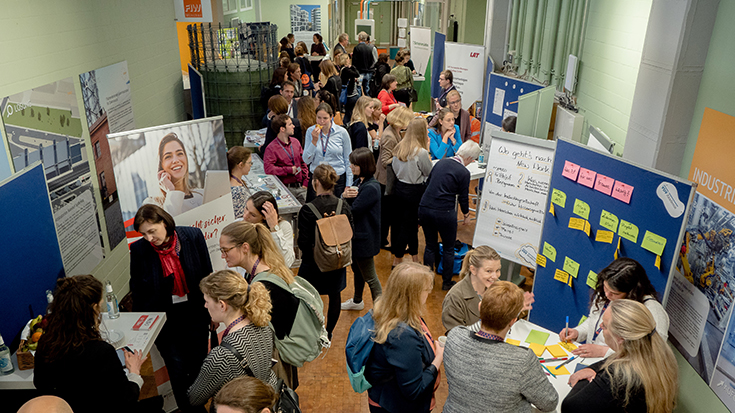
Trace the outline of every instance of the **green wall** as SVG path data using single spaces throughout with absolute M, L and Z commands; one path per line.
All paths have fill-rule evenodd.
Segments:
M 460 31 L 464 36 L 462 42 L 467 44 L 484 45 L 484 36 L 487 1 L 485 0 L 464 0 L 466 3 L 464 23 L 464 31 L 460 27 Z
M 590 0 L 586 31 L 580 61 L 576 94 L 580 113 L 584 115 L 586 124 L 583 130 L 587 132 L 589 124 L 598 127 L 617 143 L 616 147 L 621 155 L 625 141 L 646 31 L 652 0 L 618 0 L 614 1 Z
M 332 35 L 328 33 L 329 27 L 329 0 L 261 0 L 261 14 L 263 22 L 269 22 L 278 26 L 278 40 L 285 36 L 291 32 L 290 9 L 290 4 L 305 5 L 321 5 L 321 16 L 322 28 L 320 34 L 324 37 L 324 42 L 331 48 L 337 35 Z
M 224 14 L 224 18 L 223 25 L 229 27 L 230 20 L 236 17 L 240 19 L 241 22 L 254 22 L 257 20 L 256 17 L 255 7 L 244 11 L 237 10 L 237 12 L 233 12 Z
M 126 60 L 128 64 L 136 126 L 145 127 L 181 121 L 185 119 L 182 91 L 182 82 L 174 16 L 173 1 L 128 0 L 123 2 L 84 0 L 58 2 L 37 2 L 3 1 L 0 23 L 0 98 L 69 77 L 75 78 L 79 106 L 83 109 L 78 74 Z M 101 280 L 110 280 L 121 298 L 128 291 L 129 263 L 127 244 L 121 243 L 114 251 L 106 251 L 106 258 L 93 272 Z M 87 145 L 89 159 L 93 159 L 91 148 Z M 85 138 L 90 139 L 85 125 Z M 92 163 L 92 175 L 97 175 Z M 99 184 L 93 179 L 95 187 Z

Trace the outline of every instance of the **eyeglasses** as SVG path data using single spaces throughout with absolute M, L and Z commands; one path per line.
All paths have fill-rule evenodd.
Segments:
M 221 253 L 221 254 L 226 255 L 233 249 L 238 247 L 239 246 L 243 244 L 238 244 L 232 247 L 226 248 L 221 248 L 219 249 Z
M 457 100 L 453 101 L 449 101 L 448 103 L 449 105 L 453 105 L 460 104 L 461 102 L 460 100 Z

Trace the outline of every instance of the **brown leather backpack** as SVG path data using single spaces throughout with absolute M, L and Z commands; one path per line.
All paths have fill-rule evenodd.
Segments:
M 348 217 L 341 212 L 343 200 L 339 199 L 335 212 L 330 215 L 324 214 L 324 217 L 316 220 L 314 259 L 317 265 L 322 272 L 331 271 L 344 268 L 352 263 L 352 248 L 351 241 L 353 236 L 353 232 Z M 318 219 L 322 215 L 312 203 L 307 203 L 307 205 Z

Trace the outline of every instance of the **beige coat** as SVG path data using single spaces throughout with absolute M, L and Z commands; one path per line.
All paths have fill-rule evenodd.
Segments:
M 457 326 L 470 326 L 480 320 L 479 305 L 481 300 L 479 296 L 472 286 L 470 274 L 468 274 L 449 290 L 442 303 L 442 322 L 447 332 Z
M 388 164 L 392 163 L 393 156 L 393 151 L 401 138 L 400 133 L 395 131 L 395 130 L 392 126 L 388 126 L 383 131 L 383 133 L 380 138 L 380 153 L 376 168 L 375 177 L 381 185 L 386 185 L 387 177 L 387 171 L 386 169 Z

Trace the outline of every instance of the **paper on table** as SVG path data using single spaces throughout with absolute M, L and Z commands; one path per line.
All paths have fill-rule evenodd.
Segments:
M 599 174 L 598 173 L 595 184 L 594 189 L 607 195 L 611 194 L 615 180 L 612 178 Z
M 563 176 L 573 181 L 576 181 L 580 166 L 571 162 L 567 161 L 566 160 L 563 168 L 562 175 Z
M 565 257 L 564 265 L 563 266 L 563 270 L 565 271 L 572 276 L 576 278 L 578 274 L 579 267 L 579 263 L 568 257 Z
M 572 374 L 566 369 L 566 366 L 546 366 L 550 371 L 553 374 L 557 376 L 562 375 L 568 375 Z
M 530 343 L 535 343 L 544 346 L 550 334 L 548 333 L 532 329 L 526 338 L 525 342 Z
M 605 228 L 611 231 L 616 232 L 618 227 L 618 220 L 617 216 L 607 211 L 602 210 L 600 220 L 600 225 Z
M 555 262 L 556 255 L 556 251 L 554 247 L 546 242 L 544 242 L 543 251 L 543 255 L 550 259 L 553 262 Z
M 591 288 L 596 290 L 598 278 L 597 273 L 594 272 L 590 270 L 587 277 L 586 284 Z
M 601 230 L 597 230 L 596 235 L 595 241 L 599 242 L 603 242 L 611 244 L 613 241 L 615 233 L 611 231 Z
M 559 345 L 568 351 L 571 352 L 577 348 L 577 346 L 571 342 L 566 342 L 568 343 L 563 342 L 559 342 L 558 345 Z
M 637 226 L 631 223 L 624 220 L 620 220 L 620 225 L 618 233 L 621 237 L 626 239 L 634 243 L 637 243 L 637 239 L 639 232 L 639 230 Z
M 569 281 L 569 274 L 563 270 L 557 269 L 555 271 L 554 279 L 563 283 L 567 284 Z
M 537 264 L 541 266 L 542 267 L 546 267 L 546 262 L 547 258 L 544 256 L 540 254 L 537 254 L 536 260 Z
M 518 346 L 521 344 L 520 341 L 521 340 L 510 339 L 512 338 L 506 338 L 506 342 L 513 345 Z
M 649 231 L 646 231 L 640 247 L 652 252 L 658 256 L 662 255 L 667 240 L 665 238 L 653 233 Z
M 633 186 L 623 183 L 617 180 L 614 185 L 612 193 L 612 197 L 619 200 L 629 204 L 634 188 Z
M 546 348 L 545 346 L 537 343 L 530 343 L 528 347 L 530 349 L 540 358 L 543 354 Z
M 589 219 L 590 208 L 588 204 L 585 202 L 578 199 L 575 199 L 575 201 L 573 209 L 573 213 L 587 220 Z
M 546 350 L 554 357 L 565 357 L 568 355 L 567 354 L 564 350 L 559 344 L 554 344 L 556 345 L 552 345 L 546 346 Z
M 593 188 L 596 176 L 596 172 L 590 170 L 585 168 L 580 168 L 579 175 L 577 182 L 581 184 L 590 188 Z
M 565 207 L 566 195 L 564 192 L 557 189 L 553 189 L 552 194 L 551 202 L 558 205 L 563 208 Z

